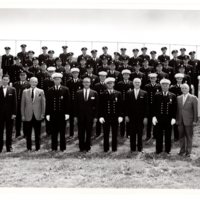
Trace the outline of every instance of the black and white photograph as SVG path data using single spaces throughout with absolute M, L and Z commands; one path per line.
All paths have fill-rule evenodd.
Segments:
M 26 193 L 27 189 L 39 189 L 47 192 L 49 198 L 54 198 L 51 192 L 55 189 L 71 193 L 80 194 L 78 189 L 87 193 L 94 192 L 93 198 L 105 198 L 111 188 L 115 199 L 138 197 L 146 192 L 146 198 L 155 198 L 156 190 L 164 199 L 168 194 L 175 198 L 179 190 L 185 199 L 188 193 L 196 189 L 194 195 L 199 196 L 200 182 L 200 26 L 200 3 L 196 0 L 170 1 L 146 0 L 65 0 L 34 0 L 27 1 L 21 0 L 1 0 L 0 5 L 0 189 L 4 195 L 11 189 L 20 189 Z M 153 191 L 152 196 L 147 194 Z

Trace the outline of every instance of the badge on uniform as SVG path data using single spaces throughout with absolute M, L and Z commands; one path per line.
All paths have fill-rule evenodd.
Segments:
M 63 99 L 63 96 L 61 96 L 61 99 Z
M 116 103 L 118 100 L 118 98 L 116 96 L 115 99 Z
M 96 97 L 91 97 L 92 100 L 96 99 L 94 98 Z
M 170 97 L 170 103 L 169 101 L 170 105 L 172 103 L 172 99 Z

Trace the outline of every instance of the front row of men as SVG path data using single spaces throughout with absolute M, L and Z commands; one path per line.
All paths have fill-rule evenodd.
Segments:
M 80 151 L 90 151 L 91 147 L 91 139 L 93 124 L 96 123 L 99 131 L 103 125 L 104 149 L 104 153 L 109 151 L 109 143 L 110 131 L 112 135 L 112 151 L 117 151 L 117 144 L 118 126 L 124 129 L 126 126 L 130 140 L 130 146 L 131 152 L 143 152 L 143 144 L 142 139 L 144 127 L 147 127 L 147 139 L 151 138 L 151 123 L 153 123 L 153 134 L 156 140 L 156 153 L 158 154 L 164 151 L 169 155 L 171 150 L 171 138 L 172 128 L 174 125 L 178 126 L 179 137 L 181 146 L 180 155 L 184 155 L 190 156 L 192 148 L 193 125 L 198 122 L 197 107 L 198 102 L 197 98 L 189 93 L 190 87 L 186 84 L 181 84 L 181 90 L 183 94 L 178 96 L 169 91 L 171 82 L 167 79 L 160 80 L 161 90 L 155 89 L 154 99 L 148 91 L 148 84 L 145 90 L 140 89 L 142 79 L 136 78 L 133 81 L 133 89 L 130 89 L 124 94 L 114 89 L 115 83 L 115 79 L 111 77 L 105 79 L 104 83 L 107 89 L 100 93 L 90 88 L 91 80 L 88 76 L 83 79 L 83 89 L 77 90 L 76 97 L 73 101 L 67 87 L 61 85 L 62 77 L 62 73 L 54 73 L 52 77 L 55 85 L 49 89 L 45 95 L 42 89 L 37 88 L 38 81 L 36 77 L 30 78 L 30 88 L 23 90 L 22 96 L 21 105 L 17 105 L 16 90 L 12 87 L 8 86 L 9 80 L 9 75 L 3 75 L 2 80 L 2 85 L 0 88 L 0 152 L 2 152 L 3 146 L 3 138 L 4 126 L 6 126 L 6 144 L 7 152 L 12 151 L 12 133 L 13 121 L 16 117 L 18 106 L 20 106 L 25 135 L 27 140 L 27 149 L 32 151 L 32 128 L 34 128 L 35 136 L 35 145 L 37 152 L 40 148 L 41 121 L 46 118 L 46 125 L 48 124 L 51 134 L 52 148 L 53 152 L 58 150 L 58 135 L 60 135 L 60 151 L 66 151 L 66 122 L 70 117 L 71 105 L 74 104 L 73 116 L 78 124 L 78 134 Z M 151 79 L 152 87 L 158 88 Z M 165 138 L 165 148 L 163 151 L 163 138 Z

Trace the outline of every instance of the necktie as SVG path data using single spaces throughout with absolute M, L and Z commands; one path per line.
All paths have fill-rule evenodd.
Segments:
M 84 97 L 85 101 L 87 101 L 87 97 L 88 93 L 87 95 L 88 91 L 86 88 L 85 93 L 85 99 Z
M 34 87 L 32 90 L 32 95 L 31 93 L 32 102 L 34 99 Z

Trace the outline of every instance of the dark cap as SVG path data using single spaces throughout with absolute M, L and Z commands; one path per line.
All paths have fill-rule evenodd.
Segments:
M 185 48 L 181 48 L 180 51 L 186 51 L 186 49 Z
M 109 64 L 110 65 L 115 65 L 115 62 L 114 61 L 110 61 Z
M 134 52 L 139 52 L 139 49 L 136 48 L 136 49 L 131 50 Z
M 80 51 L 87 50 L 87 49 L 88 48 L 84 47 L 80 49 L 82 50 Z
M 102 49 L 105 50 L 103 49 L 108 49 L 108 47 L 107 46 L 103 46 Z
M 122 51 L 126 51 L 128 49 L 124 48 L 119 49 Z
M 189 60 L 189 58 L 186 54 L 183 58 L 183 60 Z
M 60 58 L 61 57 L 56 57 L 55 62 L 59 61 L 62 62 Z
M 33 57 L 33 61 L 36 60 L 38 60 L 38 57 Z
M 35 52 L 31 50 L 29 52 L 28 50 L 28 54 L 32 53 L 30 54 L 35 54 Z
M 26 48 L 28 46 L 25 44 L 23 44 L 19 47 Z
M 67 49 L 69 47 L 67 46 L 62 46 L 63 49 Z
M 147 50 L 147 47 L 143 47 L 142 46 L 141 51 L 146 50 Z
M 47 46 L 43 46 L 42 49 L 45 50 L 49 48 Z
M 156 65 L 156 67 L 161 66 L 163 66 L 161 62 L 157 62 Z
M 80 62 L 81 60 L 85 60 L 87 59 L 83 56 L 80 57 Z
M 69 56 L 73 56 L 75 54 L 73 52 L 69 52 L 68 55 Z
M 158 52 L 154 51 L 151 51 L 150 54 L 156 54 Z
M 10 50 L 12 48 L 8 47 L 3 48 L 6 50 Z
M 134 66 L 140 66 L 141 68 L 140 62 L 139 61 L 135 63 Z
M 54 50 L 50 50 L 49 49 L 48 54 L 54 54 L 55 53 Z
M 118 52 L 114 52 L 114 55 L 120 56 L 120 53 Z
M 103 55 L 102 58 L 102 60 L 108 60 L 107 56 Z
M 94 67 L 93 66 L 89 64 L 87 64 L 86 67 L 86 69 L 90 69 Z
M 21 71 L 19 75 L 22 76 L 26 76 L 27 75 L 26 72 L 22 71 Z
M 191 51 L 190 53 L 189 51 L 189 55 L 193 55 L 197 53 L 195 51 Z
M 96 53 L 99 52 L 95 49 L 94 49 L 90 52 L 92 53 Z
M 178 53 L 178 50 L 172 50 L 171 54 L 172 52 L 172 54 L 177 53 Z
M 130 57 L 126 56 L 122 58 L 122 61 L 128 61 L 130 59 L 128 58 Z
M 16 56 L 15 58 L 14 56 L 14 60 L 20 60 L 20 58 Z
M 162 47 L 161 50 L 167 50 L 167 47 Z

